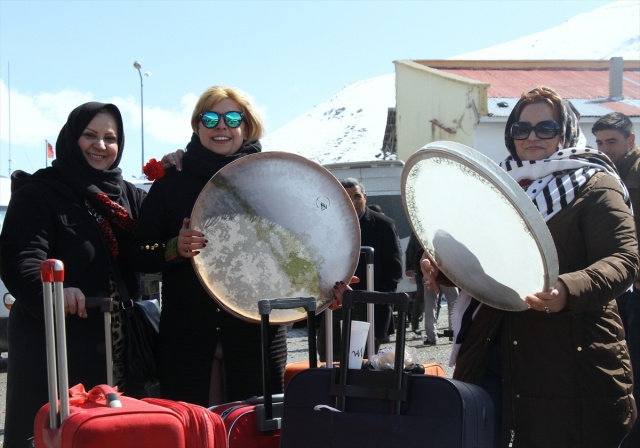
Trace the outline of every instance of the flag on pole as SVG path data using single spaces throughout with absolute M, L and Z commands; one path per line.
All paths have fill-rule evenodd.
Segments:
M 54 158 L 54 151 L 52 145 L 46 140 L 45 139 L 46 144 L 47 158 Z

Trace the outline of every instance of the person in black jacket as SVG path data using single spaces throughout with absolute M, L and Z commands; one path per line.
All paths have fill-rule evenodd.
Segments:
M 263 395 L 260 324 L 244 321 L 228 312 L 212 298 L 202 285 L 191 261 L 206 244 L 204 234 L 189 228 L 191 214 L 195 203 L 203 188 L 217 171 L 235 160 L 261 151 L 260 139 L 264 129 L 261 119 L 253 106 L 242 92 L 231 87 L 215 86 L 206 90 L 200 97 L 193 111 L 191 122 L 193 133 L 182 159 L 182 170 L 168 169 L 153 184 L 142 208 L 138 228 L 131 248 L 134 264 L 143 272 L 162 272 L 163 284 L 158 356 L 161 397 L 207 406 Z M 274 393 L 282 392 L 284 369 L 287 357 L 285 325 L 269 325 L 269 345 L 271 349 L 272 389 Z
M 87 387 L 107 383 L 104 330 L 104 320 L 100 312 L 85 310 L 85 297 L 110 295 L 117 304 L 124 287 L 131 298 L 138 293 L 139 278 L 129 264 L 125 252 L 132 237 L 139 209 L 146 193 L 123 180 L 119 165 L 124 147 L 123 121 L 116 105 L 90 102 L 73 109 L 59 134 L 56 144 L 56 157 L 51 166 L 31 174 L 21 171 L 12 173 L 12 193 L 0 237 L 0 276 L 16 300 L 10 313 L 9 336 L 11 359 L 8 364 L 7 401 L 4 440 L 4 447 L 24 447 L 32 434 L 36 412 L 48 401 L 46 348 L 43 314 L 43 290 L 40 274 L 40 264 L 47 258 L 61 259 L 65 266 L 64 290 L 69 374 L 69 385 L 82 383 Z M 121 349 L 114 351 L 114 375 L 120 389 L 128 390 L 120 357 Z M 116 319 L 113 325 L 114 346 L 122 340 L 120 328 Z M 113 270 L 117 266 L 124 280 L 118 289 L 115 285 Z
M 381 292 L 395 292 L 402 277 L 402 254 L 398 234 L 393 219 L 368 207 L 366 194 L 364 185 L 355 178 L 346 178 L 341 181 L 353 204 L 359 219 L 361 234 L 361 246 L 369 246 L 374 248 L 374 290 Z M 381 343 L 387 341 L 390 334 L 394 333 L 393 311 L 391 305 L 374 305 L 374 318 L 375 352 L 377 352 Z M 338 359 L 340 352 L 340 328 L 341 310 L 333 312 L 334 321 L 333 330 L 334 360 Z M 361 254 L 355 274 L 361 282 L 352 285 L 353 289 L 366 289 L 366 258 Z M 319 329 L 317 345 L 320 361 L 326 361 L 326 337 L 323 313 Z M 353 316 L 354 320 L 367 321 L 366 307 L 363 303 L 354 307 Z

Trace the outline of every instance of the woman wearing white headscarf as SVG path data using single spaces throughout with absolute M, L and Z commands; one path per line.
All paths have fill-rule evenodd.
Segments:
M 597 150 L 586 148 L 575 113 L 570 104 L 548 88 L 540 87 L 522 95 L 509 117 L 505 131 L 505 143 L 511 155 L 500 164 L 523 188 L 546 221 L 557 250 L 560 276 L 549 292 L 534 292 L 524 299 L 531 309 L 521 312 L 506 312 L 481 304 L 466 293 L 461 294 L 456 307 L 457 318 L 454 378 L 482 386 L 492 395 L 496 412 L 496 447 L 616 447 L 636 420 L 636 408 L 632 394 L 632 373 L 622 325 L 614 299 L 631 286 L 638 271 L 639 259 L 633 217 L 628 205 L 628 195 L 609 159 Z M 422 267 L 428 287 L 444 281 L 433 264 L 424 258 Z

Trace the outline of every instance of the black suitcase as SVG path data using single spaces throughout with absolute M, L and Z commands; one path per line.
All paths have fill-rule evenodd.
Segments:
M 409 374 L 400 369 L 387 371 L 337 369 L 308 369 L 292 378 L 285 392 L 281 434 L 281 448 L 303 447 L 307 448 L 331 446 L 335 448 L 376 447 L 394 448 L 433 447 L 451 448 L 460 447 L 493 448 L 494 432 L 493 402 L 487 392 L 477 386 L 441 377 Z M 348 338 L 344 335 L 350 335 L 351 307 L 354 302 L 379 303 L 393 303 L 398 311 L 399 328 L 397 333 L 395 365 L 402 365 L 405 339 L 404 334 L 409 301 L 408 296 L 402 293 L 382 293 L 362 291 L 347 291 L 343 298 L 344 315 L 341 365 L 347 365 Z

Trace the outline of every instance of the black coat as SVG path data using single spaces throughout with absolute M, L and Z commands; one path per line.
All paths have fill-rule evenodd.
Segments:
M 40 264 L 47 258 L 61 259 L 65 266 L 64 287 L 77 287 L 87 296 L 109 295 L 110 254 L 95 219 L 89 214 L 83 200 L 68 186 L 56 168 L 48 168 L 30 176 L 19 171 L 13 174 L 11 198 L 0 237 L 0 274 L 8 289 L 16 299 L 10 314 L 9 339 L 11 358 L 8 369 L 9 380 L 7 394 L 7 432 L 5 442 L 25 439 L 24 433 L 32 430 L 35 412 L 48 401 L 44 322 L 43 317 L 43 289 L 40 277 Z M 106 369 L 104 339 L 104 322 L 102 314 L 90 309 L 87 320 L 70 315 L 66 320 L 69 374 L 70 385 L 82 383 L 88 388 L 106 383 Z M 135 218 L 146 193 L 126 182 L 124 194 L 129 205 L 131 216 Z M 117 262 L 128 283 L 130 294 L 135 294 L 138 287 L 138 278 L 128 265 L 126 256 L 120 256 Z M 119 234 L 121 243 L 126 241 L 126 234 Z
M 374 248 L 374 290 L 382 292 L 395 292 L 398 284 L 402 277 L 402 254 L 399 239 L 394 220 L 383 214 L 366 207 L 365 212 L 360 219 L 361 241 L 361 246 L 369 246 Z M 391 305 L 375 305 L 374 317 L 375 316 L 374 332 L 376 339 L 383 339 L 394 332 L 394 325 Z M 367 290 L 367 268 L 365 256 L 361 253 L 355 274 L 360 279 L 359 283 L 351 285 L 354 290 Z M 334 360 L 338 359 L 340 352 L 340 329 L 339 322 L 343 316 L 339 309 L 333 312 L 333 342 Z M 317 347 L 321 362 L 325 360 L 325 347 L 326 337 L 323 313 L 318 333 Z M 353 319 L 367 321 L 366 307 L 359 304 L 354 307 Z
M 402 269 L 402 254 L 399 239 L 394 220 L 385 215 L 374 211 L 367 207 L 364 214 L 360 219 L 361 241 L 361 246 L 369 246 L 374 248 L 374 290 L 381 292 L 395 292 L 403 274 Z M 391 306 L 385 305 L 375 305 L 375 337 L 381 340 L 394 332 L 394 326 Z M 360 283 L 352 285 L 353 289 L 360 290 L 367 290 L 366 259 L 361 253 L 355 274 L 360 279 Z
M 208 406 L 211 371 L 217 343 L 221 342 L 224 359 L 226 401 L 242 400 L 255 395 L 263 395 L 260 324 L 246 322 L 225 311 L 201 285 L 191 261 L 179 257 L 167 262 L 164 247 L 170 239 L 177 237 L 184 218 L 189 218 L 198 196 L 208 180 L 218 170 L 235 159 L 230 157 L 217 159 L 217 165 L 210 169 L 210 176 L 202 176 L 188 160 L 189 146 L 182 171 L 168 169 L 164 177 L 154 182 L 142 209 L 138 228 L 132 249 L 132 260 L 142 272 L 162 272 L 162 307 L 160 327 L 159 360 L 161 393 L 163 397 Z M 287 356 L 286 343 L 286 330 L 284 326 L 270 326 L 271 363 L 274 393 L 282 392 L 284 368 Z M 254 149 L 244 147 L 245 154 L 259 151 L 259 146 Z
M 361 239 L 361 246 L 369 246 L 374 248 L 374 290 L 382 292 L 395 292 L 403 274 L 402 269 L 402 257 L 401 248 L 394 220 L 382 213 L 375 212 L 367 207 L 364 214 L 360 219 Z M 360 278 L 361 283 L 353 285 L 353 289 L 366 289 L 366 261 L 364 255 L 361 254 L 355 275 Z

